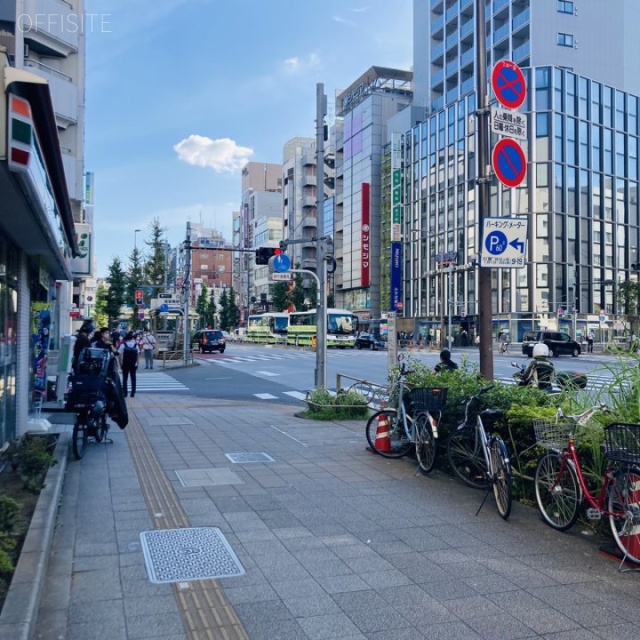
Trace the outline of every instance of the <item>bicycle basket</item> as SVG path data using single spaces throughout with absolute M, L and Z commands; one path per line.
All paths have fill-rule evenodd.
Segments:
M 448 389 L 446 388 L 416 388 L 411 391 L 411 399 L 412 405 L 415 411 L 439 412 L 443 410 L 446 402 Z
M 640 464 L 640 425 L 631 423 L 614 423 L 605 428 L 605 443 L 606 449 L 605 454 L 606 458 L 612 461 L 630 464 Z
M 571 435 L 577 442 L 576 433 L 578 426 L 573 420 L 539 419 L 533 419 L 533 426 L 535 435 L 536 443 L 544 448 L 560 450 L 566 448 L 568 441 Z

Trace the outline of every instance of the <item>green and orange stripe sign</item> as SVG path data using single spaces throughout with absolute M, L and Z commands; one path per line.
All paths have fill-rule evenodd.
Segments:
M 8 127 L 8 165 L 10 170 L 15 171 L 24 171 L 28 169 L 33 141 L 33 121 L 29 102 L 17 96 L 9 94 Z

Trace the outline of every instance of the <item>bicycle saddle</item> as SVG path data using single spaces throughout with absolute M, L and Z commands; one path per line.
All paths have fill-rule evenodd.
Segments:
M 500 420 L 504 415 L 504 411 L 497 409 L 484 409 L 480 414 L 481 419 L 484 421 L 495 421 Z

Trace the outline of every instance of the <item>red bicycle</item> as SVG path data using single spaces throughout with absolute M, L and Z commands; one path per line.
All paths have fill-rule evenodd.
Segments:
M 608 518 L 612 534 L 623 555 L 620 567 L 628 560 L 640 564 L 640 425 L 615 423 L 605 428 L 605 455 L 607 462 L 602 486 L 596 496 L 591 493 L 585 480 L 576 448 L 577 434 L 582 426 L 586 425 L 593 415 L 606 407 L 591 407 L 582 414 L 564 417 L 561 413 L 556 421 L 542 420 L 533 421 L 537 443 L 548 450 L 538 461 L 535 474 L 535 489 L 537 504 L 546 523 L 560 531 L 568 530 L 577 520 L 582 503 L 586 499 L 588 506 L 586 514 L 589 519 L 598 520 L 604 516 Z

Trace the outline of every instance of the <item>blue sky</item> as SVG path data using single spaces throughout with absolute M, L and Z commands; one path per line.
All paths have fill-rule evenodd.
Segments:
M 240 167 L 248 161 L 281 162 L 283 144 L 294 136 L 315 136 L 315 84 L 323 82 L 332 120 L 336 91 L 344 89 L 372 65 L 409 69 L 412 62 L 412 0 L 364 0 L 354 3 L 337 0 L 159 0 L 112 0 L 108 3 L 86 0 L 86 13 L 101 14 L 87 30 L 85 168 L 95 174 L 95 248 L 98 261 L 98 277 L 107 275 L 107 266 L 117 254 L 126 265 L 134 245 L 134 229 L 143 230 L 136 236 L 139 248 L 148 237 L 151 221 L 158 217 L 173 246 L 184 239 L 187 220 L 215 227 L 231 240 L 232 211 L 238 209 L 241 195 Z

